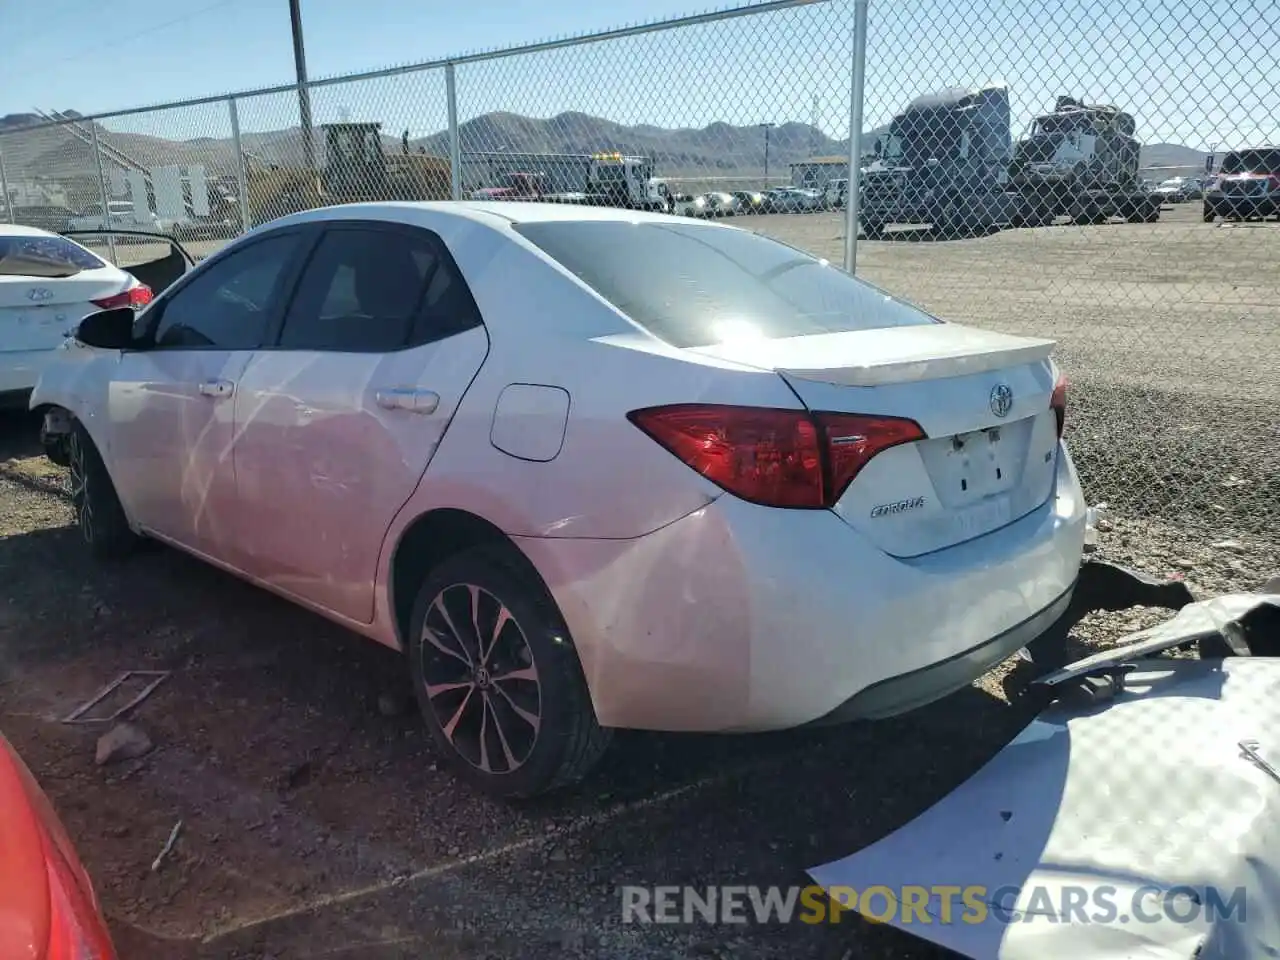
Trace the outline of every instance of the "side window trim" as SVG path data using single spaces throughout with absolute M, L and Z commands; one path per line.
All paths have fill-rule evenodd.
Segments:
M 412 317 L 406 331 L 406 342 L 395 351 L 413 349 L 446 339 L 459 331 L 417 342 L 411 342 L 427 308 L 426 301 L 431 285 L 440 269 L 447 267 L 456 281 L 462 284 L 470 301 L 474 305 L 474 295 L 442 237 L 430 228 L 392 221 L 357 219 L 317 221 L 315 234 L 309 245 L 305 256 L 299 258 L 299 262 L 286 283 L 288 293 L 274 311 L 268 325 L 263 350 L 292 350 L 280 345 L 285 321 L 299 290 L 302 281 L 315 256 L 324 237 L 331 233 L 359 231 L 363 232 L 374 231 L 401 235 L 423 241 L 435 252 L 436 262 L 424 279 Z M 477 325 L 483 326 L 483 320 L 476 305 Z
M 284 269 L 280 287 L 269 307 L 262 344 L 257 349 L 265 349 L 274 343 L 273 334 L 277 333 L 285 305 L 301 274 L 301 266 L 310 259 L 320 232 L 314 225 L 308 223 L 275 229 L 257 236 L 247 243 L 228 245 L 202 263 L 201 274 L 215 268 L 223 261 L 267 241 L 293 235 L 300 236 L 300 242 Z M 226 349 L 216 346 L 159 347 L 153 339 L 164 317 L 164 313 L 172 299 L 182 293 L 197 274 L 193 271 L 178 280 L 145 312 L 146 328 L 139 332 L 147 351 L 163 351 L 177 349 L 193 351 Z

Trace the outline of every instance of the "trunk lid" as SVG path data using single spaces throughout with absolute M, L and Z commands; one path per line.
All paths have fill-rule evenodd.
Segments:
M 989 533 L 1015 521 L 1043 504 L 1052 493 L 1058 448 L 1056 418 L 1049 405 L 1057 374 L 1049 358 L 1054 341 L 991 332 L 954 324 L 934 323 L 772 340 L 720 344 L 695 351 L 777 372 L 810 410 L 909 418 L 921 426 L 927 438 L 883 450 L 866 464 L 835 505 L 835 512 L 884 551 L 898 557 L 918 556 Z
M 57 278 L 0 273 L 0 352 L 51 349 L 59 345 L 80 320 L 98 309 L 92 301 L 118 294 L 128 287 L 128 283 L 115 268 L 105 267 L 100 269 L 84 270 L 71 277 Z

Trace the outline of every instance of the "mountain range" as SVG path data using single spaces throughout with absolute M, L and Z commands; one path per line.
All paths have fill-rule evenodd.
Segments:
M 609 150 L 654 156 L 661 176 L 726 176 L 759 174 L 765 163 L 765 130 L 758 125 L 737 126 L 720 121 L 701 128 L 666 128 L 650 125 L 629 126 L 578 112 L 566 112 L 544 120 L 507 112 L 491 112 L 460 124 L 462 153 L 485 152 L 583 154 Z M 43 128 L 20 135 L 0 136 L 0 148 L 9 178 L 38 175 L 55 178 L 92 175 L 96 169 L 88 144 L 60 128 Z M 95 123 L 100 140 L 145 166 L 202 163 L 214 173 L 229 175 L 236 169 L 231 138 L 170 139 L 109 130 Z M 810 124 L 786 121 L 768 129 L 768 164 L 772 172 L 785 173 L 788 164 L 817 156 L 847 156 L 848 141 L 834 139 Z M 299 166 L 304 156 L 302 130 L 293 127 L 272 131 L 243 133 L 242 144 L 250 159 L 266 165 Z M 1143 145 L 1141 161 L 1143 168 L 1203 167 L 1205 153 L 1178 144 L 1159 143 Z M 408 138 L 412 152 L 449 156 L 448 131 Z M 41 122 L 36 115 L 18 114 L 0 117 L 0 135 Z M 382 140 L 388 153 L 403 149 L 401 131 L 382 130 Z M 878 128 L 863 135 L 868 144 L 886 128 Z M 80 125 L 87 133 L 89 121 Z

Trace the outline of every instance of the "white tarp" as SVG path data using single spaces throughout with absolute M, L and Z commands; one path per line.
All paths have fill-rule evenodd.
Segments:
M 129 170 L 127 176 L 129 187 L 129 192 L 132 200 L 134 212 L 139 215 L 137 219 L 141 222 L 142 218 L 147 214 L 150 208 L 145 178 L 142 172 L 138 170 Z
M 209 187 L 204 166 L 199 164 L 192 164 L 187 167 L 192 215 L 199 217 L 207 217 L 210 213 L 210 206 Z
M 168 165 L 151 168 L 151 177 L 155 200 L 155 211 L 160 217 L 172 220 L 184 220 L 186 217 L 181 167 L 174 165 Z
M 854 855 L 809 870 L 815 881 L 843 900 L 847 891 L 915 889 L 929 917 L 885 911 L 883 896 L 871 906 L 876 917 L 975 960 L 1120 960 L 1260 960 L 1280 956 L 1280 759 L 1280 659 L 1242 656 L 1218 660 L 1140 659 L 1116 700 L 1088 708 L 1050 707 L 968 781 L 906 826 Z M 1232 626 L 1249 607 L 1280 605 L 1280 596 L 1238 595 L 1190 605 L 1156 632 L 1166 640 Z M 987 910 L 971 909 L 948 887 L 963 889 Z

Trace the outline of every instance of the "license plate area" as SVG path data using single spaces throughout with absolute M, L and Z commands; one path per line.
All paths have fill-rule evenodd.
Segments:
M 1013 490 L 1021 482 L 1032 421 L 1027 419 L 1011 423 L 930 440 L 923 444 L 920 452 L 939 500 L 946 507 L 957 510 L 970 507 Z M 987 512 L 1000 512 L 995 505 L 986 505 L 984 509 L 973 513 L 975 523 L 980 526 Z

